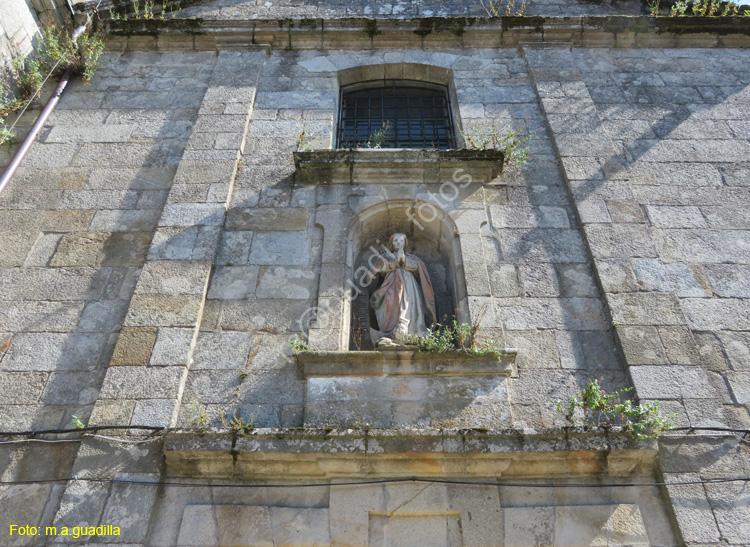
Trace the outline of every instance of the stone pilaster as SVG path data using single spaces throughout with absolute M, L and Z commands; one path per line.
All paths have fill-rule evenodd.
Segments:
M 93 423 L 108 423 L 113 412 L 131 424 L 169 426 L 175 423 L 191 359 L 222 228 L 255 97 L 255 83 L 265 57 L 263 53 L 221 52 L 198 114 L 193 131 L 179 165 L 130 306 L 92 418 Z

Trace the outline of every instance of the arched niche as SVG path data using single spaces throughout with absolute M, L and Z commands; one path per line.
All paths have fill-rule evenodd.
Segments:
M 362 210 L 353 221 L 349 228 L 346 254 L 347 284 L 348 297 L 344 312 L 349 318 L 343 321 L 345 332 L 341 339 L 349 341 L 345 349 L 363 351 L 373 349 L 369 334 L 370 325 L 374 327 L 374 314 L 369 303 L 369 297 L 379 286 L 379 279 L 367 284 L 365 272 L 369 270 L 371 257 L 387 248 L 390 237 L 395 232 L 404 233 L 408 237 L 407 252 L 417 255 L 426 264 L 435 292 L 437 314 L 440 322 L 456 320 L 462 322 L 469 322 L 469 308 L 459 236 L 455 223 L 446 212 L 431 203 L 412 199 L 385 200 Z

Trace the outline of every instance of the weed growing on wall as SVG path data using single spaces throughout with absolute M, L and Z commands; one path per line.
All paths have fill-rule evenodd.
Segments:
M 289 340 L 289 346 L 293 353 L 297 354 L 301 352 L 309 351 L 309 346 L 307 342 L 298 335 L 294 335 L 294 337 Z
M 532 136 L 513 126 L 479 125 L 471 125 L 464 129 L 458 128 L 467 148 L 479 150 L 501 150 L 504 154 L 504 163 L 509 167 L 524 165 L 528 160 L 529 145 L 528 144 Z
M 167 12 L 173 20 L 180 10 L 175 11 L 172 5 L 168 7 L 166 2 L 161 3 L 160 9 L 154 9 L 154 0 L 146 0 L 142 5 L 140 1 L 132 1 L 132 18 L 136 20 L 155 20 L 153 19 L 164 20 L 167 18 Z M 118 20 L 129 21 L 129 14 L 123 14 L 116 12 L 112 12 L 111 17 L 112 20 Z M 141 5 L 143 8 L 141 11 Z
M 746 17 L 750 16 L 750 8 L 740 5 L 733 1 L 713 0 L 677 0 L 669 9 L 669 17 L 683 17 L 687 16 L 698 17 L 733 17 L 742 16 Z M 648 5 L 649 9 L 649 15 L 654 16 L 659 16 L 661 0 L 651 0 Z
M 100 63 L 100 58 L 105 49 L 101 32 L 88 31 L 81 34 L 75 43 L 71 38 L 71 29 L 58 29 L 52 25 L 42 31 L 37 51 L 25 58 L 17 51 L 12 60 L 10 77 L 0 90 L 0 145 L 9 142 L 14 136 L 12 127 L 5 124 L 6 116 L 22 109 L 29 103 L 40 96 L 44 82 L 48 79 L 58 77 L 71 68 L 74 75 L 79 75 L 84 83 L 89 82 Z
M 484 309 L 475 323 L 460 323 L 454 319 L 449 325 L 436 325 L 430 328 L 429 332 L 426 336 L 412 335 L 408 336 L 402 341 L 407 345 L 415 345 L 418 351 L 445 353 L 451 352 L 478 355 L 498 354 L 505 349 L 505 341 L 501 339 L 489 338 L 480 334 L 481 317 L 484 313 Z
M 365 143 L 361 146 L 365 148 L 380 149 L 388 140 L 388 133 L 391 127 L 390 121 L 383 122 L 383 123 L 381 128 L 373 132 Z
M 528 1 L 524 0 L 519 4 L 517 6 L 517 0 L 480 0 L 482 6 L 490 17 L 510 16 L 523 16 L 528 5 Z
M 648 402 L 637 405 L 628 399 L 621 401 L 621 397 L 633 388 L 628 388 L 609 393 L 601 387 L 596 379 L 587 385 L 582 391 L 572 396 L 566 404 L 561 401 L 556 401 L 556 410 L 572 425 L 576 425 L 576 416 L 580 410 L 583 415 L 584 427 L 608 427 L 620 422 L 622 428 L 634 437 L 639 439 L 656 437 L 662 432 L 670 429 L 674 426 L 673 416 L 665 417 L 660 414 L 660 405 L 658 401 Z
M 191 420 L 194 426 L 199 429 L 204 429 L 208 424 L 208 416 L 206 407 L 202 405 L 195 399 L 190 402 L 189 408 L 189 412 Z

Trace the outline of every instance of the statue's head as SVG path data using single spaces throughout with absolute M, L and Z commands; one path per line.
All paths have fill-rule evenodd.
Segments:
M 404 233 L 394 233 L 390 239 L 390 245 L 391 249 L 395 251 L 404 250 L 406 247 L 407 239 Z

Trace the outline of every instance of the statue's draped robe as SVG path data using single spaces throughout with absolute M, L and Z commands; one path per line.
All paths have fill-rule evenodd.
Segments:
M 381 338 L 397 339 L 409 335 L 426 335 L 428 331 L 427 325 L 436 322 L 436 313 L 434 292 L 425 264 L 417 257 L 410 254 L 404 254 L 404 263 L 400 265 L 396 253 L 387 253 L 378 258 L 371 271 L 375 274 L 386 274 L 382 284 L 373 294 L 370 300 L 378 322 L 378 330 L 372 330 L 373 339 L 375 343 Z

